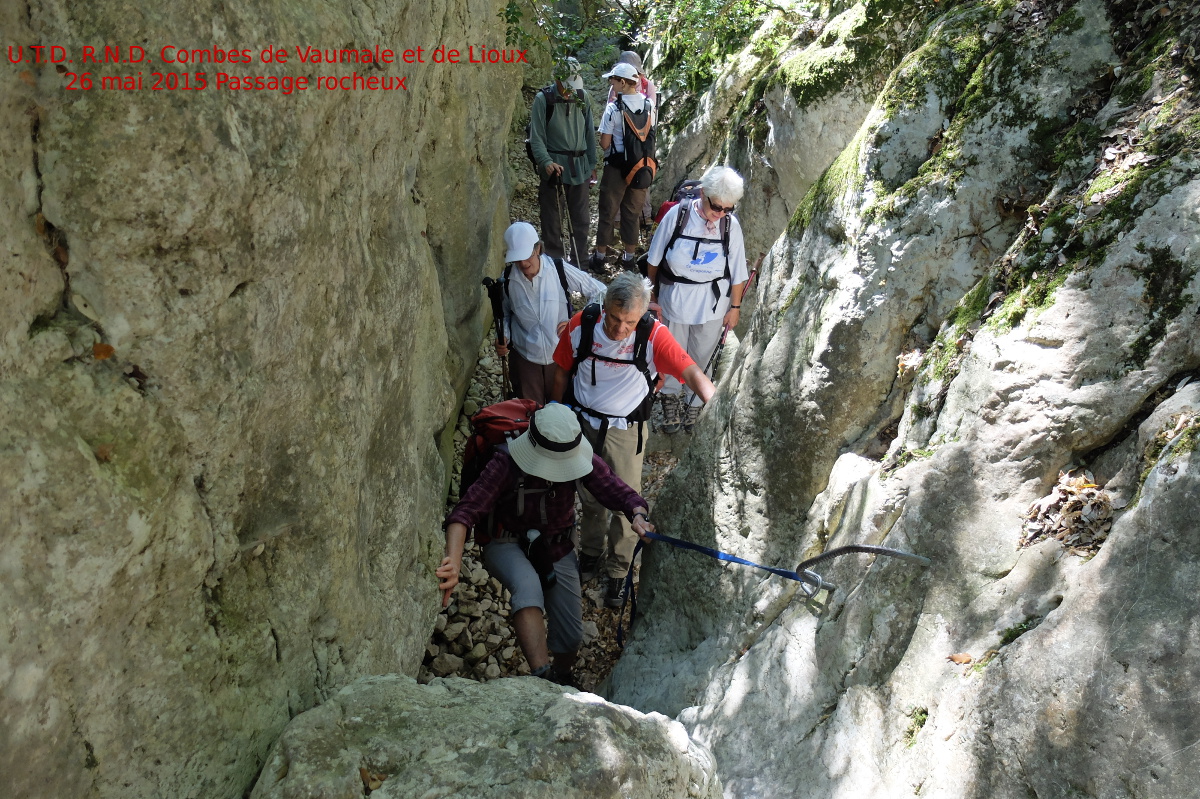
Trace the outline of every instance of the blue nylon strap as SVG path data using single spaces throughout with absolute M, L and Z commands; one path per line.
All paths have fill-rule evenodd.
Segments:
M 646 538 L 664 542 L 681 549 L 696 551 L 720 561 L 735 563 L 754 567 L 782 577 L 802 583 L 804 593 L 812 599 L 822 588 L 833 591 L 836 587 L 826 582 L 818 575 L 809 571 L 800 572 L 762 565 L 716 549 L 655 532 L 646 532 Z M 645 544 L 645 540 L 639 540 L 631 559 L 631 566 L 625 578 L 626 603 L 630 609 L 629 617 L 631 626 L 636 613 L 636 596 L 633 586 L 633 564 Z M 616 638 L 618 647 L 623 648 L 624 642 L 624 606 L 619 611 Z
M 647 532 L 645 538 L 662 541 L 678 548 L 696 551 L 718 560 L 746 565 L 801 583 L 801 590 L 810 600 L 821 590 L 835 591 L 837 586 L 826 582 L 817 574 L 807 568 L 834 558 L 853 553 L 885 556 L 904 560 L 927 568 L 932 565 L 931 560 L 925 557 L 895 549 L 875 545 L 853 544 L 838 547 L 801 562 L 794 571 L 761 565 L 715 549 L 654 532 Z M 631 560 L 631 565 L 625 579 L 625 591 L 630 609 L 630 625 L 636 615 L 636 597 L 633 590 L 633 564 L 645 541 L 639 540 Z M 623 630 L 624 606 L 619 610 L 616 640 L 619 647 L 623 647 Z
M 788 579 L 812 585 L 827 587 L 817 576 L 810 572 L 802 574 L 795 571 L 762 565 L 713 548 L 704 546 L 673 537 L 652 532 L 647 532 L 646 537 L 655 540 L 665 541 L 675 547 L 699 552 L 720 561 L 736 563 L 757 568 Z

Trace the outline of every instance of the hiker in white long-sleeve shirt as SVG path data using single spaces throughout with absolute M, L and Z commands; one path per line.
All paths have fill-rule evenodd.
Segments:
M 546 256 L 536 230 L 528 222 L 514 222 L 505 233 L 506 250 L 504 277 L 504 327 L 508 344 L 497 342 L 497 354 L 509 356 L 513 386 L 517 396 L 543 403 L 549 402 L 556 370 L 553 355 L 560 333 L 574 312 L 569 292 L 579 292 L 588 302 L 599 301 L 605 291 L 605 285 L 563 260 Z

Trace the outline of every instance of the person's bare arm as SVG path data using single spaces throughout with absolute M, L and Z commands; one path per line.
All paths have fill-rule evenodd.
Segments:
M 683 381 L 703 402 L 707 403 L 716 391 L 715 386 L 698 365 L 692 364 L 683 371 Z
M 564 395 L 568 377 L 568 373 L 560 366 L 556 364 L 556 369 L 551 394 L 551 399 L 557 402 L 561 402 Z
M 467 527 L 460 523 L 452 523 L 447 526 L 445 557 L 435 571 L 435 575 L 439 578 L 439 589 L 443 591 L 443 607 L 449 606 L 451 594 L 459 581 L 463 551 L 467 535 Z

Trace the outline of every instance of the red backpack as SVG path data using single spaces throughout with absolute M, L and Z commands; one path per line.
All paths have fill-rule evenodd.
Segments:
M 496 447 L 506 444 L 520 435 L 528 428 L 532 414 L 542 406 L 533 400 L 516 398 L 500 402 L 483 408 L 470 418 L 472 433 L 468 438 L 464 452 L 460 481 L 460 499 L 478 478 L 494 454 Z

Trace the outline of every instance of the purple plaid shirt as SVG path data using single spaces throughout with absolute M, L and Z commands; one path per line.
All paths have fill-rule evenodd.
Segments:
M 575 486 L 574 482 L 552 483 L 532 475 L 525 475 L 525 509 L 518 509 L 517 480 L 521 472 L 507 452 L 497 451 L 479 476 L 447 517 L 444 527 L 452 523 L 463 523 L 470 531 L 494 509 L 497 528 L 512 533 L 538 528 L 543 534 L 555 535 L 569 531 L 574 522 Z M 600 503 L 611 510 L 624 513 L 631 522 L 634 508 L 647 507 L 646 500 L 620 479 L 600 457 L 594 453 L 591 472 L 579 481 Z M 568 535 L 553 546 L 555 559 L 564 556 L 574 546 Z M 484 545 L 492 539 L 483 528 L 474 531 L 479 544 Z M 542 522 L 541 504 L 544 497 L 546 522 Z

